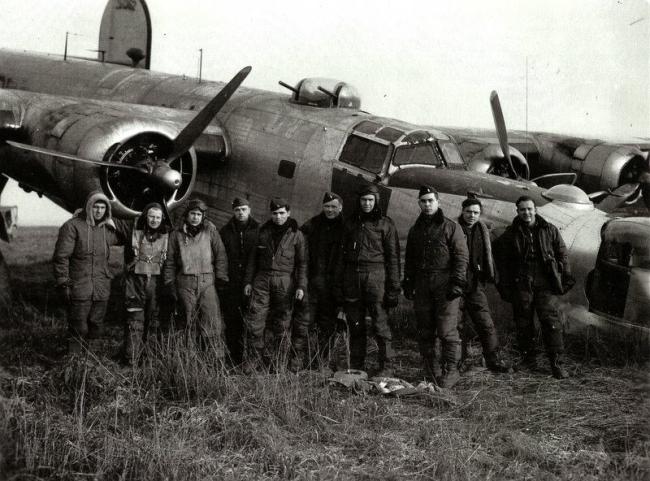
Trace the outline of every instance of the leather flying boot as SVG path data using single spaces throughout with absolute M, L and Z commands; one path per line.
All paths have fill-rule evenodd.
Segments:
M 535 350 L 529 351 L 524 351 L 522 360 L 519 365 L 521 368 L 533 371 L 537 370 L 537 356 Z
M 568 371 L 564 368 L 562 355 L 558 353 L 554 353 L 549 355 L 549 359 L 553 377 L 557 379 L 565 379 L 570 377 Z
M 439 383 L 440 387 L 446 389 L 450 389 L 455 386 L 460 379 L 460 374 L 458 370 L 457 361 L 452 363 L 447 363 L 446 370 Z
M 496 352 L 489 352 L 484 355 L 486 366 L 490 371 L 500 373 L 508 373 L 511 369 L 511 365 L 507 362 L 502 359 L 500 359 Z

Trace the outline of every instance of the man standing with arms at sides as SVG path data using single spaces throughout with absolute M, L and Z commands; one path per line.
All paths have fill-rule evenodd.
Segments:
M 164 280 L 167 293 L 174 299 L 178 300 L 183 313 L 183 321 L 185 329 L 191 329 L 196 326 L 202 347 L 212 349 L 218 364 L 222 362 L 224 357 L 223 327 L 218 297 L 215 286 L 225 285 L 228 281 L 228 261 L 224 245 L 214 224 L 206 218 L 207 206 L 202 200 L 194 199 L 188 202 L 181 226 L 170 234 L 168 252 L 164 270 Z
M 469 317 L 472 321 L 480 339 L 487 368 L 494 372 L 508 372 L 509 366 L 498 357 L 498 336 L 491 315 L 485 291 L 485 283 L 494 281 L 495 275 L 495 269 L 492 253 L 489 229 L 480 219 L 482 208 L 480 200 L 473 198 L 468 198 L 463 201 L 461 215 L 458 220 L 467 241 L 469 256 L 469 263 L 467 271 L 467 287 L 461 302 L 461 318 L 459 323 L 463 349 L 461 354 L 466 355 L 466 341 L 464 333 L 464 318 Z
M 306 237 L 309 249 L 309 312 L 317 330 L 318 338 L 318 357 L 323 363 L 322 367 L 328 366 L 327 361 L 330 355 L 336 327 L 336 306 L 333 294 L 335 267 L 340 246 L 343 229 L 343 222 L 342 213 L 343 203 L 340 196 L 331 192 L 326 192 L 323 197 L 322 212 L 309 220 L 300 229 Z
M 53 257 L 54 274 L 57 287 L 69 306 L 68 318 L 70 335 L 67 351 L 71 354 L 79 353 L 82 345 L 88 340 L 100 338 L 103 332 L 103 324 L 111 289 L 112 274 L 109 269 L 110 247 L 123 244 L 123 238 L 117 231 L 111 213 L 111 208 L 108 198 L 100 192 L 94 192 L 88 196 L 84 210 L 80 210 L 60 228 Z
M 250 256 L 246 274 L 245 295 L 252 296 L 249 310 L 245 318 L 247 334 L 247 370 L 252 371 L 264 357 L 264 332 L 267 320 L 274 337 L 271 355 L 271 362 L 281 362 L 288 351 L 291 336 L 290 329 L 294 302 L 302 302 L 307 288 L 307 245 L 296 221 L 290 217 L 290 206 L 286 200 L 275 197 L 270 203 L 271 219 L 260 227 L 257 245 Z M 298 345 L 290 368 L 296 367 L 304 355 Z
M 244 322 L 243 315 L 247 307 L 249 298 L 244 295 L 245 277 L 248 260 L 251 253 L 256 248 L 259 231 L 259 223 L 251 215 L 249 200 L 238 197 L 232 201 L 233 217 L 221 228 L 220 233 L 227 252 L 229 271 L 229 284 L 219 292 L 225 319 L 225 334 L 226 342 L 233 364 L 238 365 L 243 361 L 244 338 Z
M 461 227 L 455 222 L 444 216 L 439 206 L 438 193 L 432 186 L 421 186 L 419 194 L 420 215 L 408 233 L 406 252 L 405 275 L 403 283 L 404 292 L 407 299 L 413 299 L 418 328 L 420 350 L 423 360 L 425 376 L 435 379 L 442 388 L 452 388 L 459 380 L 458 364 L 460 357 L 460 341 L 457 326 L 459 311 L 459 302 L 465 288 L 468 259 L 467 245 Z M 443 369 L 437 366 L 435 347 L 436 336 L 441 340 Z
M 557 307 L 557 296 L 568 292 L 575 282 L 570 270 L 567 250 L 558 228 L 537 214 L 535 202 L 531 197 L 523 196 L 516 201 L 517 215 L 512 223 L 495 243 L 495 256 L 499 273 L 499 291 L 503 299 L 512 303 L 518 338 L 519 348 L 523 357 L 523 362 L 529 369 L 537 369 L 534 317 L 536 311 L 540 323 L 543 337 L 553 376 L 559 379 L 567 378 L 569 374 L 563 366 L 563 338 L 560 314 Z
M 375 375 L 382 377 L 391 377 L 393 373 L 393 363 L 392 335 L 386 311 L 397 306 L 399 298 L 400 258 L 399 242 L 396 229 L 392 219 L 383 215 L 379 203 L 379 189 L 373 184 L 360 188 L 358 200 L 357 211 L 344 224 L 340 255 L 337 263 L 336 284 L 338 304 L 343 304 L 350 332 L 350 362 L 353 369 L 364 370 L 367 345 L 366 328 L 366 312 L 371 318 L 375 337 L 378 347 L 379 372 Z
M 136 365 L 142 352 L 143 346 L 150 334 L 155 335 L 160 327 L 159 322 L 162 316 L 167 323 L 168 317 L 161 313 L 161 296 L 163 285 L 161 274 L 167 254 L 169 237 L 168 222 L 164 215 L 162 206 L 157 203 L 151 203 L 142 210 L 142 215 L 135 219 L 126 242 L 125 253 L 125 301 L 127 322 L 124 341 L 124 362 L 128 365 Z

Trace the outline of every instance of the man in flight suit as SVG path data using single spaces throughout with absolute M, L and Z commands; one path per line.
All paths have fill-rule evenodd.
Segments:
M 562 379 L 570 376 L 563 365 L 563 339 L 560 315 L 557 305 L 557 296 L 568 292 L 575 283 L 570 268 L 567 249 L 558 228 L 538 215 L 534 199 L 523 195 L 516 201 L 517 215 L 511 224 L 494 245 L 499 278 L 498 289 L 503 299 L 512 303 L 520 350 L 522 354 L 524 364 L 535 370 L 537 366 L 535 340 L 534 315 L 536 311 L 540 323 L 544 342 L 554 378 Z
M 144 208 L 141 216 L 135 219 L 128 235 L 125 250 L 125 300 L 127 323 L 125 330 L 124 349 L 124 362 L 129 365 L 136 365 L 142 351 L 143 346 L 150 334 L 155 335 L 159 327 L 159 317 L 161 304 L 161 295 L 163 286 L 162 273 L 167 254 L 169 237 L 167 220 L 164 215 L 162 206 L 157 203 L 151 203 Z
M 249 258 L 245 281 L 245 295 L 252 295 L 249 309 L 245 319 L 247 335 L 247 370 L 253 370 L 259 361 L 268 357 L 265 353 L 264 333 L 267 323 L 273 335 L 270 357 L 271 362 L 281 363 L 289 353 L 291 323 L 294 302 L 302 302 L 307 288 L 307 245 L 296 221 L 290 217 L 290 205 L 285 199 L 275 198 L 270 202 L 271 219 L 260 227 L 257 244 Z M 292 363 L 297 364 L 304 354 L 299 346 L 294 346 L 296 350 Z
M 89 194 L 85 204 L 85 209 L 79 211 L 60 227 L 53 257 L 53 268 L 57 287 L 69 306 L 68 320 L 70 334 L 68 349 L 70 354 L 78 353 L 81 347 L 87 340 L 99 338 L 103 332 L 103 324 L 111 289 L 112 274 L 109 268 L 111 246 L 124 244 L 123 235 L 118 232 L 111 214 L 111 208 L 108 198 L 99 191 Z
M 229 283 L 219 292 L 225 320 L 225 338 L 232 362 L 236 365 L 241 363 L 243 359 L 244 339 L 244 325 L 243 314 L 246 310 L 249 298 L 244 295 L 245 277 L 248 260 L 251 253 L 256 248 L 259 231 L 259 223 L 252 217 L 249 202 L 246 198 L 237 197 L 232 201 L 233 217 L 221 228 L 220 233 L 227 252 L 229 271 Z
M 468 198 L 463 201 L 461 214 L 458 220 L 467 241 L 469 256 L 469 263 L 467 271 L 467 286 L 461 302 L 461 317 L 459 321 L 459 329 L 462 339 L 462 348 L 463 358 L 466 354 L 466 333 L 465 318 L 470 318 L 480 339 L 487 368 L 495 372 L 508 372 L 509 366 L 498 357 L 498 336 L 491 315 L 485 291 L 485 283 L 494 281 L 495 271 L 489 230 L 486 224 L 480 220 L 482 205 L 479 199 L 473 198 Z
M 460 356 L 460 341 L 457 326 L 459 311 L 459 302 L 465 288 L 468 259 L 467 245 L 461 227 L 454 221 L 444 216 L 439 206 L 438 193 L 432 186 L 421 186 L 419 194 L 420 215 L 408 233 L 406 252 L 405 275 L 403 283 L 404 292 L 407 299 L 413 299 L 418 328 L 419 347 L 423 360 L 425 376 L 430 377 L 437 377 L 436 381 L 443 388 L 452 388 L 459 381 L 458 363 Z M 443 368 L 440 377 L 437 371 L 435 346 L 436 336 L 441 340 Z
M 336 284 L 338 304 L 343 304 L 350 332 L 350 364 L 353 369 L 365 369 L 365 359 L 367 346 L 366 327 L 366 313 L 370 316 L 375 337 L 378 347 L 379 377 L 389 377 L 393 375 L 393 363 L 392 335 L 386 311 L 398 305 L 400 289 L 400 248 L 396 228 L 391 218 L 383 215 L 379 203 L 379 189 L 371 184 L 361 188 L 358 195 L 357 211 L 344 223 L 341 247 L 336 273 Z
M 182 225 L 170 234 L 167 257 L 164 270 L 164 280 L 167 293 L 179 301 L 183 316 L 184 329 L 196 329 L 202 347 L 211 349 L 217 361 L 222 362 L 225 355 L 223 337 L 223 326 L 218 298 L 215 285 L 225 285 L 228 281 L 228 261 L 224 245 L 214 224 L 206 218 L 207 206 L 201 199 L 193 199 L 188 202 Z
M 336 307 L 333 291 L 335 268 L 343 230 L 343 219 L 341 213 L 344 205 L 340 196 L 331 192 L 326 192 L 323 197 L 321 213 L 307 221 L 300 229 L 307 239 L 309 254 L 309 313 L 316 327 L 318 336 L 318 358 L 327 367 L 336 327 Z

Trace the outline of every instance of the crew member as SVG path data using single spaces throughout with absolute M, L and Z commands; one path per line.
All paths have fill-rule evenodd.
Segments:
M 219 293 L 225 320 L 225 337 L 231 360 L 236 366 L 243 361 L 244 337 L 244 324 L 243 315 L 246 309 L 250 298 L 244 295 L 245 282 L 244 281 L 248 259 L 251 253 L 256 248 L 259 231 L 259 223 L 252 217 L 249 202 L 246 198 L 237 197 L 232 201 L 233 217 L 219 230 L 225 246 L 228 258 L 229 275 L 229 282 Z
M 285 199 L 275 198 L 270 203 L 271 219 L 260 227 L 257 245 L 249 259 L 246 275 L 245 295 L 252 295 L 250 307 L 245 319 L 247 332 L 247 369 L 251 370 L 258 366 L 258 362 L 266 357 L 264 351 L 264 326 L 269 325 L 273 335 L 270 357 L 272 362 L 278 363 L 283 362 L 288 354 L 291 341 L 290 332 L 293 307 L 295 302 L 302 302 L 307 288 L 307 245 L 296 221 L 290 217 L 290 205 Z M 296 348 L 289 367 L 293 370 L 297 370 L 304 355 L 300 350 L 301 341 Z
M 344 223 L 340 255 L 337 264 L 336 285 L 338 304 L 343 304 L 350 332 L 350 362 L 353 369 L 364 369 L 367 344 L 366 329 L 366 313 L 370 316 L 375 337 L 378 347 L 378 357 L 379 369 L 377 376 L 389 377 L 393 375 L 393 364 L 392 334 L 388 321 L 386 311 L 398 305 L 400 289 L 400 249 L 396 228 L 391 218 L 383 215 L 379 203 L 379 189 L 371 184 L 361 188 L 358 197 L 357 211 Z
M 469 255 L 469 263 L 467 271 L 467 286 L 461 302 L 461 316 L 459 320 L 459 330 L 462 340 L 462 358 L 466 358 L 467 332 L 465 321 L 466 316 L 470 318 L 480 339 L 487 368 L 495 372 L 508 372 L 509 366 L 498 355 L 499 344 L 496 330 L 491 315 L 485 291 L 486 282 L 494 282 L 495 272 L 489 230 L 487 226 L 480 218 L 482 211 L 482 205 L 479 199 L 473 198 L 466 198 L 462 204 L 462 209 L 459 221 L 467 242 Z
M 343 203 L 340 196 L 331 192 L 326 192 L 323 198 L 321 213 L 307 221 L 301 228 L 307 240 L 309 253 L 309 311 L 311 318 L 315 325 L 318 337 L 318 360 L 327 367 L 336 327 L 336 307 L 333 291 L 335 268 L 343 230 L 343 222 L 342 213 Z M 328 363 L 334 368 L 336 363 Z
M 124 238 L 117 230 L 111 215 L 111 208 L 108 198 L 99 191 L 89 194 L 85 204 L 85 209 L 77 211 L 72 218 L 63 224 L 59 231 L 53 258 L 53 265 L 56 284 L 69 307 L 68 319 L 70 336 L 68 344 L 68 352 L 72 354 L 80 352 L 81 345 L 92 339 L 101 337 L 103 330 L 103 324 L 111 289 L 111 280 L 113 276 L 109 268 L 111 246 L 123 244 Z
M 130 366 L 137 363 L 148 337 L 157 334 L 161 317 L 168 321 L 165 315 L 159 316 L 161 308 L 161 296 L 163 285 L 161 274 L 167 254 L 169 236 L 168 229 L 169 221 L 165 218 L 162 205 L 150 202 L 143 210 L 141 215 L 133 223 L 125 250 L 125 302 L 127 319 L 124 342 L 124 362 Z
M 536 204 L 533 199 L 527 196 L 522 196 L 516 201 L 517 215 L 512 223 L 495 243 L 495 254 L 499 275 L 499 291 L 504 300 L 512 303 L 518 338 L 519 348 L 522 354 L 524 364 L 531 369 L 537 369 L 535 341 L 534 313 L 536 312 L 540 323 L 544 342 L 551 367 L 553 376 L 560 379 L 569 377 L 563 365 L 563 337 L 557 296 L 566 293 L 576 282 L 571 274 L 567 250 L 558 228 L 537 214 Z
M 436 380 L 442 388 L 451 388 L 459 381 L 458 362 L 460 358 L 460 341 L 457 326 L 460 300 L 466 285 L 466 275 L 468 260 L 468 251 L 461 227 L 455 222 L 444 216 L 439 206 L 438 192 L 431 186 L 422 186 L 419 191 L 419 204 L 421 214 L 409 231 L 407 239 L 405 273 L 403 284 L 404 292 L 407 299 L 413 299 L 418 328 L 419 349 L 422 355 L 425 375 Z M 443 365 L 441 370 L 436 364 L 436 353 L 435 346 L 436 336 L 440 339 Z
M 228 262 L 225 248 L 215 225 L 206 218 L 207 206 L 201 199 L 189 200 L 185 213 L 182 225 L 171 233 L 169 238 L 168 253 L 164 269 L 164 281 L 167 293 L 179 302 L 182 313 L 182 323 L 187 330 L 196 327 L 199 341 L 203 347 L 212 349 L 217 363 L 221 363 L 224 357 L 223 329 L 218 296 L 214 285 L 225 285 L 228 281 Z

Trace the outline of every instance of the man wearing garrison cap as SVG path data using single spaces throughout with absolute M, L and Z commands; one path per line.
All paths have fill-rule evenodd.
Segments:
M 379 369 L 377 376 L 391 377 L 394 353 L 392 347 L 392 335 L 385 311 L 398 306 L 400 267 L 399 240 L 393 220 L 383 214 L 379 206 L 379 190 L 375 185 L 369 184 L 360 189 L 355 213 L 344 224 L 339 258 L 336 269 L 335 295 L 339 305 L 343 305 L 350 330 L 350 358 L 351 368 L 364 370 L 366 351 L 366 314 L 370 316 L 375 337 L 378 347 L 378 357 Z
M 335 264 L 339 252 L 343 226 L 342 210 L 343 204 L 341 197 L 337 194 L 332 192 L 325 192 L 322 203 L 322 211 L 302 225 L 300 229 L 306 237 L 309 254 L 309 314 L 316 327 L 318 338 L 319 359 L 322 367 L 335 366 L 329 359 L 336 323 L 336 306 L 333 294 Z
M 290 206 L 286 200 L 275 197 L 270 203 L 271 219 L 261 226 L 256 246 L 250 255 L 245 278 L 245 294 L 253 296 L 245 320 L 247 335 L 247 362 L 246 369 L 250 371 L 259 365 L 259 360 L 264 358 L 264 333 L 267 320 L 273 335 L 270 360 L 277 365 L 285 360 L 290 342 L 291 319 L 294 302 L 302 302 L 307 288 L 307 249 L 306 242 L 295 220 L 290 217 Z M 294 359 L 301 359 L 304 353 L 296 351 Z M 296 348 L 306 343 L 298 341 Z
M 235 197 L 232 202 L 233 217 L 219 230 L 225 246 L 228 259 L 228 270 L 229 283 L 218 293 L 222 303 L 225 325 L 225 338 L 231 360 L 236 365 L 241 363 L 243 358 L 244 334 L 244 323 L 243 314 L 247 308 L 249 297 L 244 295 L 245 275 L 249 256 L 256 246 L 259 232 L 259 224 L 251 215 L 251 211 L 248 199 L 241 197 Z
M 458 363 L 460 356 L 460 341 L 457 327 L 459 308 L 459 299 L 464 291 L 468 261 L 468 250 L 463 232 L 459 224 L 444 216 L 438 202 L 438 192 L 431 186 L 421 186 L 419 193 L 419 204 L 421 214 L 409 231 L 407 239 L 405 267 L 405 276 L 402 284 L 406 298 L 414 301 L 414 308 L 417 320 L 419 349 L 422 357 L 425 376 L 435 379 L 443 388 L 452 388 L 459 380 Z M 435 348 L 436 335 L 441 340 L 443 369 L 438 364 Z

